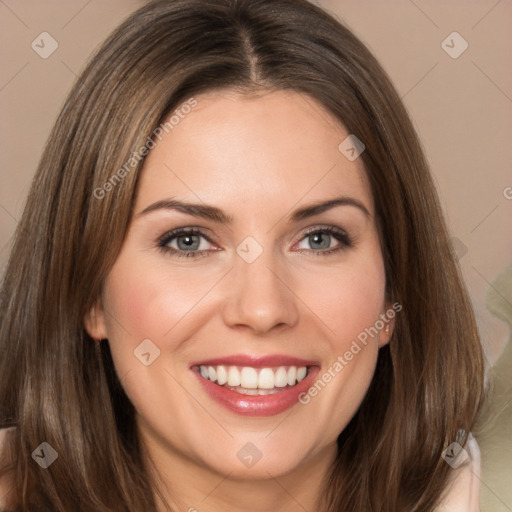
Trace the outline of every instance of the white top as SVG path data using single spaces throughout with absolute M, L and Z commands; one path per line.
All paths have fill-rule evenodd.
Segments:
M 480 512 L 481 455 L 478 443 L 474 437 L 470 432 L 466 445 L 462 451 L 454 458 L 459 460 L 452 466 L 456 466 L 452 471 L 452 480 L 447 490 L 447 493 L 441 505 L 437 508 L 436 512 Z
M 447 490 L 447 493 L 442 503 L 436 510 L 436 512 L 480 512 L 479 499 L 480 501 L 480 485 L 481 457 L 479 448 L 476 440 L 470 433 L 465 448 L 458 453 L 452 460 L 448 457 L 444 460 L 450 460 L 452 467 L 452 480 Z M 5 501 L 11 487 L 7 482 L 0 479 L 0 507 L 6 507 Z M 9 429 L 4 429 L 0 431 L 0 453 L 5 441 L 6 434 Z

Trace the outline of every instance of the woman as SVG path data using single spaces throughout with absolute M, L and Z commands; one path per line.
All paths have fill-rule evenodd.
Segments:
M 7 427 L 3 486 L 9 491 L 7 509 L 69 511 L 216 510 L 426 511 L 478 507 L 474 484 L 478 449 L 471 435 L 483 395 L 483 358 L 472 311 L 453 256 L 435 190 L 414 129 L 389 79 L 362 43 L 321 9 L 302 0 L 168 0 L 154 2 L 134 13 L 103 45 L 75 85 L 51 134 L 21 221 L 3 284 L 1 300 L 0 426 Z

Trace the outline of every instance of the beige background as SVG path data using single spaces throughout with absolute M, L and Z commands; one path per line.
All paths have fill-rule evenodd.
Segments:
M 316 2 L 341 19 L 370 47 L 391 77 L 411 114 L 422 141 L 438 185 L 439 192 L 460 257 L 459 261 L 469 288 L 490 360 L 494 361 L 501 352 L 509 334 L 505 325 L 490 315 L 485 308 L 485 295 L 494 278 L 512 261 L 512 2 L 508 0 L 429 1 L 425 0 L 320 0 Z M 91 52 L 120 21 L 144 2 L 135 0 L 0 0 L 0 106 L 2 114 L 0 125 L 0 268 L 4 268 L 9 252 L 11 239 L 24 204 L 30 183 L 47 136 L 67 93 Z M 48 59 L 42 59 L 30 46 L 43 31 L 50 33 L 60 46 Z M 443 50 L 442 43 L 455 30 L 470 45 L 457 59 L 452 58 Z M 492 511 L 512 510 L 512 498 L 495 495 L 491 489 L 488 496 L 497 496 Z M 448 38 L 445 44 L 460 48 L 460 42 Z

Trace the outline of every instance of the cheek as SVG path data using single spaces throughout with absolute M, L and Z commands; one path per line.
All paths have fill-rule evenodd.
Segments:
M 384 301 L 384 284 L 381 280 L 378 272 L 373 273 L 370 271 L 361 275 L 350 274 L 340 281 L 338 288 L 338 292 L 334 301 L 340 307 L 337 311 L 337 316 L 335 311 L 330 312 L 334 315 L 335 330 L 343 334 L 343 340 L 349 339 L 353 340 L 368 328 L 374 326 L 382 309 Z
M 135 360 L 135 352 L 143 341 L 149 339 L 161 352 L 164 348 L 163 343 L 166 334 L 176 322 L 184 306 L 183 301 L 177 300 L 169 290 L 173 290 L 172 283 L 166 282 L 166 276 L 153 266 L 149 265 L 138 265 L 136 258 L 119 258 L 110 273 L 105 286 L 104 304 L 109 344 L 118 375 L 123 376 L 134 369 L 141 370 L 139 361 Z M 166 343 L 172 343 L 172 338 L 168 337 Z
M 213 309 L 205 306 L 208 301 L 203 298 L 219 279 L 218 268 L 208 272 L 198 272 L 191 269 L 182 268 L 178 271 L 170 269 L 166 260 L 149 262 L 147 258 L 132 256 L 137 251 L 132 251 L 131 255 L 125 254 L 117 260 L 108 277 L 105 287 L 104 302 L 109 344 L 117 374 L 120 378 L 129 374 L 132 379 L 137 375 L 141 375 L 141 380 L 129 396 L 133 401 L 137 402 L 137 395 L 156 386 L 161 387 L 161 382 L 156 383 L 157 376 L 165 367 L 174 373 L 174 369 L 187 360 L 185 352 L 194 344 L 191 339 L 196 331 L 207 321 Z M 143 340 L 151 340 L 159 357 L 148 367 L 143 366 L 136 356 Z M 169 379 L 169 375 L 165 372 L 160 376 L 162 380 Z
M 318 428 L 322 430 L 326 439 L 334 442 L 339 434 L 344 429 L 359 407 L 373 377 L 378 354 L 378 343 L 374 328 L 385 303 L 385 276 L 383 263 L 379 249 L 376 245 L 373 250 L 362 253 L 337 269 L 333 269 L 309 279 L 308 288 L 315 291 L 310 297 L 309 305 L 329 328 L 325 332 L 329 342 L 329 353 L 321 373 L 302 401 L 306 407 L 311 407 L 311 418 L 317 418 Z M 327 427 L 321 420 L 327 417 L 331 418 Z
M 114 265 L 105 284 L 105 310 L 109 344 L 116 372 L 126 393 L 138 412 L 143 417 L 153 417 L 156 410 L 160 416 L 165 411 L 176 410 L 180 405 L 180 393 L 169 392 L 177 387 L 173 379 L 175 372 L 173 365 L 179 361 L 183 335 L 182 330 L 188 328 L 188 312 L 193 319 L 192 309 L 204 293 L 208 283 L 194 284 L 195 280 L 176 272 L 172 273 L 160 263 L 153 264 L 123 255 Z M 166 424 L 178 430 L 176 415 L 166 415 Z M 149 352 L 149 365 L 145 366 L 143 355 Z M 168 334 L 177 325 L 178 327 Z
M 324 441 L 334 442 L 349 422 L 359 408 L 373 377 L 378 355 L 378 337 L 374 328 L 384 305 L 385 284 L 383 267 L 374 259 L 373 264 L 360 266 L 354 265 L 344 271 L 332 272 L 329 278 L 322 280 L 323 289 L 310 296 L 309 305 L 328 328 L 323 330 L 328 342 L 328 351 L 321 373 L 301 401 L 306 407 L 310 407 L 310 418 L 322 434 Z M 329 422 L 325 425 L 325 418 L 329 418 Z
M 361 260 L 337 269 L 331 269 L 326 272 L 312 274 L 304 273 L 307 277 L 301 278 L 303 291 L 301 296 L 307 297 L 306 303 L 310 309 L 316 313 L 329 329 L 325 331 L 331 340 L 332 349 L 338 352 L 342 350 L 368 328 L 374 326 L 384 306 L 385 288 L 384 270 L 381 258 L 376 257 Z
M 178 322 L 188 314 L 206 293 L 211 285 L 207 275 L 200 280 L 188 271 L 170 271 L 168 266 L 163 263 L 151 263 L 126 259 L 118 261 L 110 273 L 106 288 L 107 302 L 112 310 L 112 315 L 116 318 L 110 320 L 110 329 L 125 339 L 141 340 L 145 338 L 162 340 L 173 327 Z

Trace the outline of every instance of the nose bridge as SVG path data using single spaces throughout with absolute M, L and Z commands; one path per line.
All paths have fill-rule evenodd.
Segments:
M 238 248 L 232 276 L 232 282 L 227 303 L 224 311 L 226 323 L 231 326 L 246 326 L 258 333 L 264 333 L 277 326 L 287 325 L 291 326 L 295 324 L 298 318 L 298 311 L 294 296 L 286 285 L 286 275 L 283 275 L 283 267 L 278 264 L 278 258 L 271 249 L 261 250 L 260 254 L 254 259 L 244 257 L 247 253 L 256 249 L 250 245 L 252 241 L 248 241 L 247 245 L 241 244 Z M 244 249 L 249 251 L 243 253 Z

